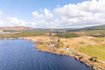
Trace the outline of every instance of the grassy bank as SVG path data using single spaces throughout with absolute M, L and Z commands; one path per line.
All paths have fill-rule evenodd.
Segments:
M 83 47 L 82 47 L 79 49 L 81 52 L 93 57 L 96 57 L 100 60 L 105 61 L 105 44 L 100 44 L 98 45 L 90 45 Z
M 96 49 L 100 49 L 100 47 L 96 48 L 94 47 L 93 49 L 91 49 L 92 47 L 88 50 L 86 46 L 89 46 L 89 45 L 96 45 L 96 44 L 101 44 L 104 43 L 104 41 L 102 42 L 100 40 L 102 40 L 102 39 L 97 39 L 93 37 L 88 37 L 87 35 L 86 37 L 69 38 L 69 39 L 68 38 L 59 38 L 61 43 L 62 42 L 63 43 L 63 46 L 60 45 L 58 45 L 58 43 L 57 42 L 59 42 L 58 40 L 57 41 L 55 37 L 52 37 L 50 36 L 49 38 L 48 36 L 44 36 L 44 37 L 42 36 L 41 37 L 31 37 L 27 39 L 32 40 L 32 41 L 36 39 L 37 40 L 37 49 L 39 49 L 40 51 L 49 52 L 51 53 L 59 54 L 59 55 L 68 55 L 68 56 L 71 56 L 85 63 L 86 64 L 90 67 L 94 67 L 95 70 L 99 70 L 99 68 L 101 68 L 101 67 L 105 67 L 105 64 L 102 63 L 98 61 L 95 61 L 95 62 L 90 60 L 90 58 L 93 58 L 93 57 L 100 57 L 100 58 L 97 58 L 97 60 L 100 60 L 100 58 L 103 58 L 103 59 L 101 59 L 102 62 L 104 58 L 102 57 L 102 55 L 99 55 L 103 53 L 104 54 L 104 50 L 100 50 L 100 54 L 97 54 L 98 52 L 97 51 L 99 51 L 99 50 Z M 91 54 L 92 53 L 92 55 L 90 55 L 86 53 L 90 53 Z M 91 56 L 97 54 L 97 56 Z M 102 49 L 105 49 L 103 47 L 101 47 Z M 54 46 L 51 45 L 54 44 Z M 95 52 L 94 50 L 96 50 Z M 54 42 L 51 42 L 54 41 Z M 97 43 L 97 42 L 99 42 Z M 56 45 L 57 44 L 57 46 Z M 90 51 L 91 51 L 91 52 Z M 96 53 L 97 52 L 97 53 Z

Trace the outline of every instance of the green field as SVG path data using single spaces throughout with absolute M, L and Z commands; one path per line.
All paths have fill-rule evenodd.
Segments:
M 102 45 L 98 44 L 100 45 L 91 45 L 93 46 L 89 45 L 91 46 L 82 47 L 81 46 L 80 51 L 84 53 L 93 57 L 97 57 L 100 61 L 101 60 L 105 61 L 105 44 L 100 44 Z
M 34 36 L 38 36 L 45 35 L 45 33 L 40 31 L 20 31 L 19 33 L 15 33 L 11 34 L 13 33 L 9 34 L 0 34 L 0 39 L 7 38 L 16 38 L 21 37 Z

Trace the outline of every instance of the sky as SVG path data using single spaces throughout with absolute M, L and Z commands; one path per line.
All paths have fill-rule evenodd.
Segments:
M 22 26 L 38 28 L 77 28 L 89 26 L 100 25 L 105 24 L 105 0 L 0 0 L 0 27 L 5 26 Z

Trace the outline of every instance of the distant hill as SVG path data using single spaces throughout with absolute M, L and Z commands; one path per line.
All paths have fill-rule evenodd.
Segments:
M 69 32 L 74 31 L 85 31 L 98 30 L 105 30 L 105 25 L 101 25 L 97 26 L 94 26 L 82 28 L 65 28 L 57 29 L 43 28 L 34 28 L 21 26 L 10 26 L 4 27 L 0 27 L 0 30 L 6 31 L 10 30 L 11 31 L 16 31 L 29 30 L 37 31 L 41 31 L 54 32 L 67 32 L 71 31 Z
M 79 30 L 87 30 L 85 31 L 94 30 L 105 30 L 105 25 L 101 25 L 97 26 L 94 26 L 82 28 L 78 29 Z
M 98 25 L 100 26 L 95 26 L 83 28 L 76 30 L 79 32 L 85 32 L 86 35 L 97 37 L 105 37 L 105 25 Z
M 25 30 L 29 30 L 34 29 L 30 27 L 18 26 L 8 26 L 6 27 L 0 27 L 0 30 L 6 31 L 7 30 L 13 31 L 11 30 L 18 31 Z

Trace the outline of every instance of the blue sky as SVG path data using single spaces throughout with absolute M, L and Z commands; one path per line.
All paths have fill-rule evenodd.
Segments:
M 84 1 L 85 0 L 0 0 L 0 10 L 4 12 L 5 15 L 16 17 L 24 19 L 32 19 L 32 17 L 31 12 L 37 10 L 45 8 L 47 8 L 51 10 L 52 10 L 56 7 L 58 6 L 62 6 L 70 3 L 76 3 Z
M 0 26 L 18 26 L 16 25 L 23 26 L 30 26 L 40 28 L 40 27 L 43 28 L 61 28 L 78 27 L 82 27 L 92 25 L 102 24 L 104 23 L 103 16 L 101 16 L 105 14 L 99 11 L 104 11 L 103 9 L 104 5 L 105 7 L 104 0 L 98 0 L 100 1 L 94 0 L 0 0 L 0 12 L 3 12 L 0 15 Z M 94 21 L 100 18 L 98 17 L 103 17 L 100 20 L 102 21 Z M 92 17 L 95 16 L 97 17 Z M 103 7 L 101 7 L 102 5 Z M 101 3 L 101 6 L 100 5 Z M 84 19 L 85 18 L 87 19 Z

